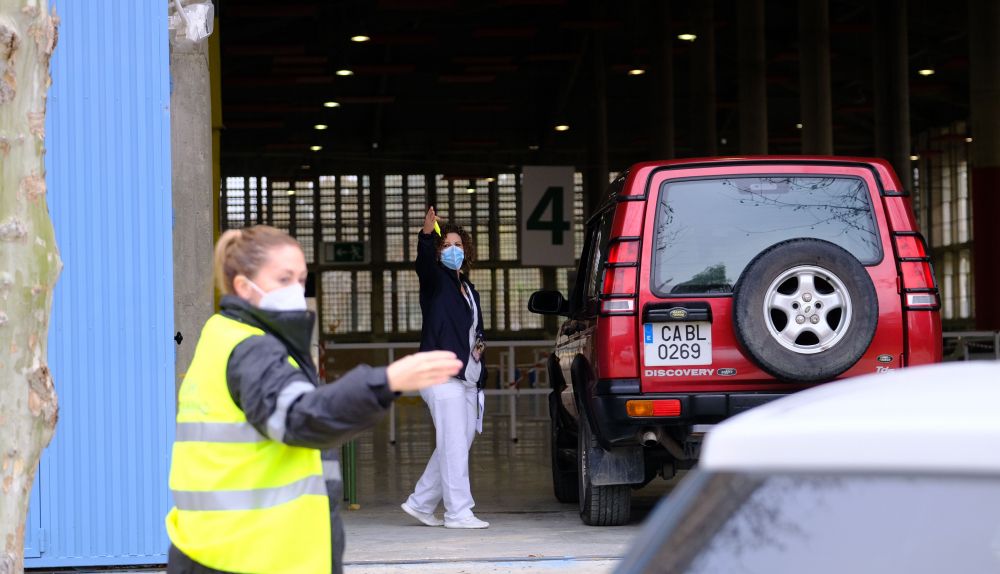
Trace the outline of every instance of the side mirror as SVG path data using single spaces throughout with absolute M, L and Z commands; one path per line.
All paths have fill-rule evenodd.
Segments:
M 531 312 L 544 315 L 564 315 L 568 314 L 568 303 L 559 291 L 549 291 L 543 290 L 534 292 L 530 297 L 528 303 L 528 308 Z

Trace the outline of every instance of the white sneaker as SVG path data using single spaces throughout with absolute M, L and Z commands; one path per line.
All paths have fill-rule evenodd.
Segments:
M 483 529 L 489 527 L 489 523 L 481 520 L 474 516 L 470 516 L 460 520 L 445 520 L 443 525 L 447 528 L 468 529 Z
M 418 520 L 425 525 L 430 526 L 443 526 L 444 521 L 434 516 L 433 513 L 427 513 L 418 511 L 409 506 L 406 502 L 401 504 L 401 509 L 408 514 Z

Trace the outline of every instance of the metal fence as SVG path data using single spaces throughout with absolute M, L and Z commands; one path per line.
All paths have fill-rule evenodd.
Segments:
M 960 331 L 944 333 L 944 361 L 965 360 L 1000 360 L 1000 331 Z
M 509 417 L 510 441 L 517 442 L 518 397 L 546 395 L 552 390 L 544 363 L 554 346 L 554 340 L 491 341 L 489 355 L 497 359 L 484 365 L 488 373 L 485 392 L 488 401 L 491 397 L 499 398 L 500 412 Z M 341 355 L 354 356 L 360 351 L 384 351 L 386 363 L 390 363 L 397 358 L 415 351 L 419 346 L 419 342 L 400 342 L 396 343 L 372 343 L 336 344 L 326 349 L 325 354 L 334 356 L 334 364 L 339 363 Z M 391 444 L 396 444 L 396 408 L 394 403 L 390 408 L 390 426 L 389 439 Z M 419 393 L 404 393 L 404 396 L 419 396 Z M 353 367 L 351 358 L 346 363 Z M 539 410 L 536 403 L 534 410 Z

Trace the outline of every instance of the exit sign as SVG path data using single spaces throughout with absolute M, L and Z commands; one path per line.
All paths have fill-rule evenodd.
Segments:
M 323 244 L 322 259 L 322 263 L 332 265 L 364 264 L 370 262 L 370 254 L 368 246 L 366 242 L 355 241 L 339 241 L 335 242 L 326 242 Z

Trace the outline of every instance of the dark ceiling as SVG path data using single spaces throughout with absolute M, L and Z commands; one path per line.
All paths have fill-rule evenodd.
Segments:
M 595 115 L 593 46 L 603 44 L 606 76 L 609 168 L 616 170 L 653 157 L 653 75 L 629 76 L 626 71 L 637 66 L 650 69 L 658 40 L 665 36 L 674 50 L 676 155 L 691 156 L 691 44 L 676 37 L 692 30 L 692 1 L 670 1 L 669 19 L 662 16 L 662 2 L 647 0 L 609 2 L 558 0 L 413 0 L 343 1 L 217 0 L 222 55 L 223 167 L 225 174 L 291 176 L 297 173 L 346 173 L 378 167 L 396 171 L 482 175 L 526 163 L 585 163 Z M 911 128 L 913 134 L 968 118 L 967 2 L 923 0 L 908 2 Z M 869 155 L 874 154 L 873 49 L 872 1 L 830 0 L 834 143 L 836 154 Z M 798 2 L 770 0 L 765 2 L 769 152 L 799 153 Z M 715 0 L 718 154 L 739 154 L 736 0 Z M 351 42 L 350 37 L 361 32 L 372 39 L 364 43 Z M 924 77 L 916 73 L 922 67 L 933 67 L 935 75 Z M 352 77 L 335 75 L 343 67 L 355 71 Z M 569 124 L 568 132 L 553 131 L 557 123 Z M 340 102 L 338 108 L 324 108 L 325 101 Z

